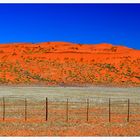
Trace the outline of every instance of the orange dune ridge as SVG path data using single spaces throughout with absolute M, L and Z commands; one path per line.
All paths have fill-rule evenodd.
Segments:
M 123 46 L 115 46 L 111 44 L 97 44 L 93 45 L 83 44 L 78 44 L 63 42 L 48 42 L 44 43 L 40 43 L 36 44 L 28 43 L 0 44 L 0 81 L 1 85 L 4 84 L 11 85 L 15 84 L 16 85 L 22 84 L 28 85 L 37 84 L 49 86 L 55 85 L 60 86 L 73 86 L 100 85 L 104 85 L 123 86 L 121 85 L 130 86 L 140 86 L 140 50 L 133 49 Z

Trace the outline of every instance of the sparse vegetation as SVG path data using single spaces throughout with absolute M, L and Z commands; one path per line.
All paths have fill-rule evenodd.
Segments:
M 93 85 L 96 84 L 102 85 L 107 84 L 120 85 L 136 86 L 140 86 L 139 69 L 140 71 L 139 62 L 140 62 L 138 56 L 131 61 L 132 56 L 125 56 L 119 54 L 115 55 L 114 51 L 118 50 L 116 46 L 112 46 L 111 50 L 112 50 L 113 56 L 110 53 L 110 58 L 107 54 L 106 56 L 107 51 L 111 53 L 108 49 L 105 48 L 105 57 L 103 52 L 98 51 L 98 48 L 93 50 L 87 46 L 87 50 L 91 52 L 91 54 L 85 54 L 81 53 L 76 54 L 71 52 L 68 56 L 60 49 L 59 51 L 59 44 L 53 44 L 50 42 L 45 47 L 40 44 L 31 44 L 36 46 L 21 45 L 22 49 L 20 50 L 18 45 L 13 46 L 13 49 L 10 49 L 10 55 L 17 53 L 9 59 L 9 55 L 5 55 L 6 51 L 1 50 L 0 63 L 0 71 L 1 85 L 3 82 L 20 84 L 21 83 L 28 82 L 28 84 L 39 83 L 43 83 L 46 85 L 56 84 L 61 85 L 58 83 L 65 83 L 65 85 L 76 84 L 82 85 L 87 84 Z M 62 44 L 66 50 L 71 49 L 76 52 L 80 51 L 80 47 L 75 45 L 73 46 L 67 43 Z M 54 52 L 57 50 L 59 53 L 55 54 Z M 92 54 L 92 50 L 96 54 L 94 55 Z M 122 83 L 123 80 L 123 84 Z

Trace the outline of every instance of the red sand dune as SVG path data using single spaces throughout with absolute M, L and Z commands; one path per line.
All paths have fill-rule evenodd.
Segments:
M 97 44 L 93 45 L 81 44 L 76 44 L 64 42 L 48 42 L 44 43 L 40 43 L 36 44 L 28 43 L 0 44 L 0 84 L 33 84 L 56 85 L 65 85 L 69 86 L 76 85 L 115 85 L 119 86 L 123 85 L 130 86 L 140 86 L 140 50 L 136 50 L 122 46 L 114 46 L 111 44 Z

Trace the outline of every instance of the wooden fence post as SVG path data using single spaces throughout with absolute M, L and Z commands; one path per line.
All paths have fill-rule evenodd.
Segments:
M 3 96 L 3 122 L 5 119 L 5 98 Z
M 25 97 L 25 122 L 27 119 L 27 99 Z
M 129 122 L 130 116 L 130 100 L 128 98 L 128 113 L 127 118 L 127 122 Z
M 68 123 L 69 118 L 68 114 L 69 116 L 69 110 L 68 112 L 69 107 L 68 109 L 68 103 L 69 103 L 67 98 L 66 107 L 66 120 Z
M 111 122 L 111 99 L 109 97 L 109 122 Z
M 87 99 L 87 123 L 89 119 L 89 99 Z
M 48 121 L 48 98 L 46 96 L 46 121 Z

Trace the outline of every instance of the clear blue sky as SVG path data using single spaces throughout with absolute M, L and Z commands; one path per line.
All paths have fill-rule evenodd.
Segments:
M 54 41 L 64 41 L 69 42 L 89 44 L 106 43 L 111 43 L 115 45 L 124 45 L 133 48 L 140 49 L 140 4 L 80 4 L 0 4 L 0 43 L 21 42 L 33 42 L 31 43 Z

